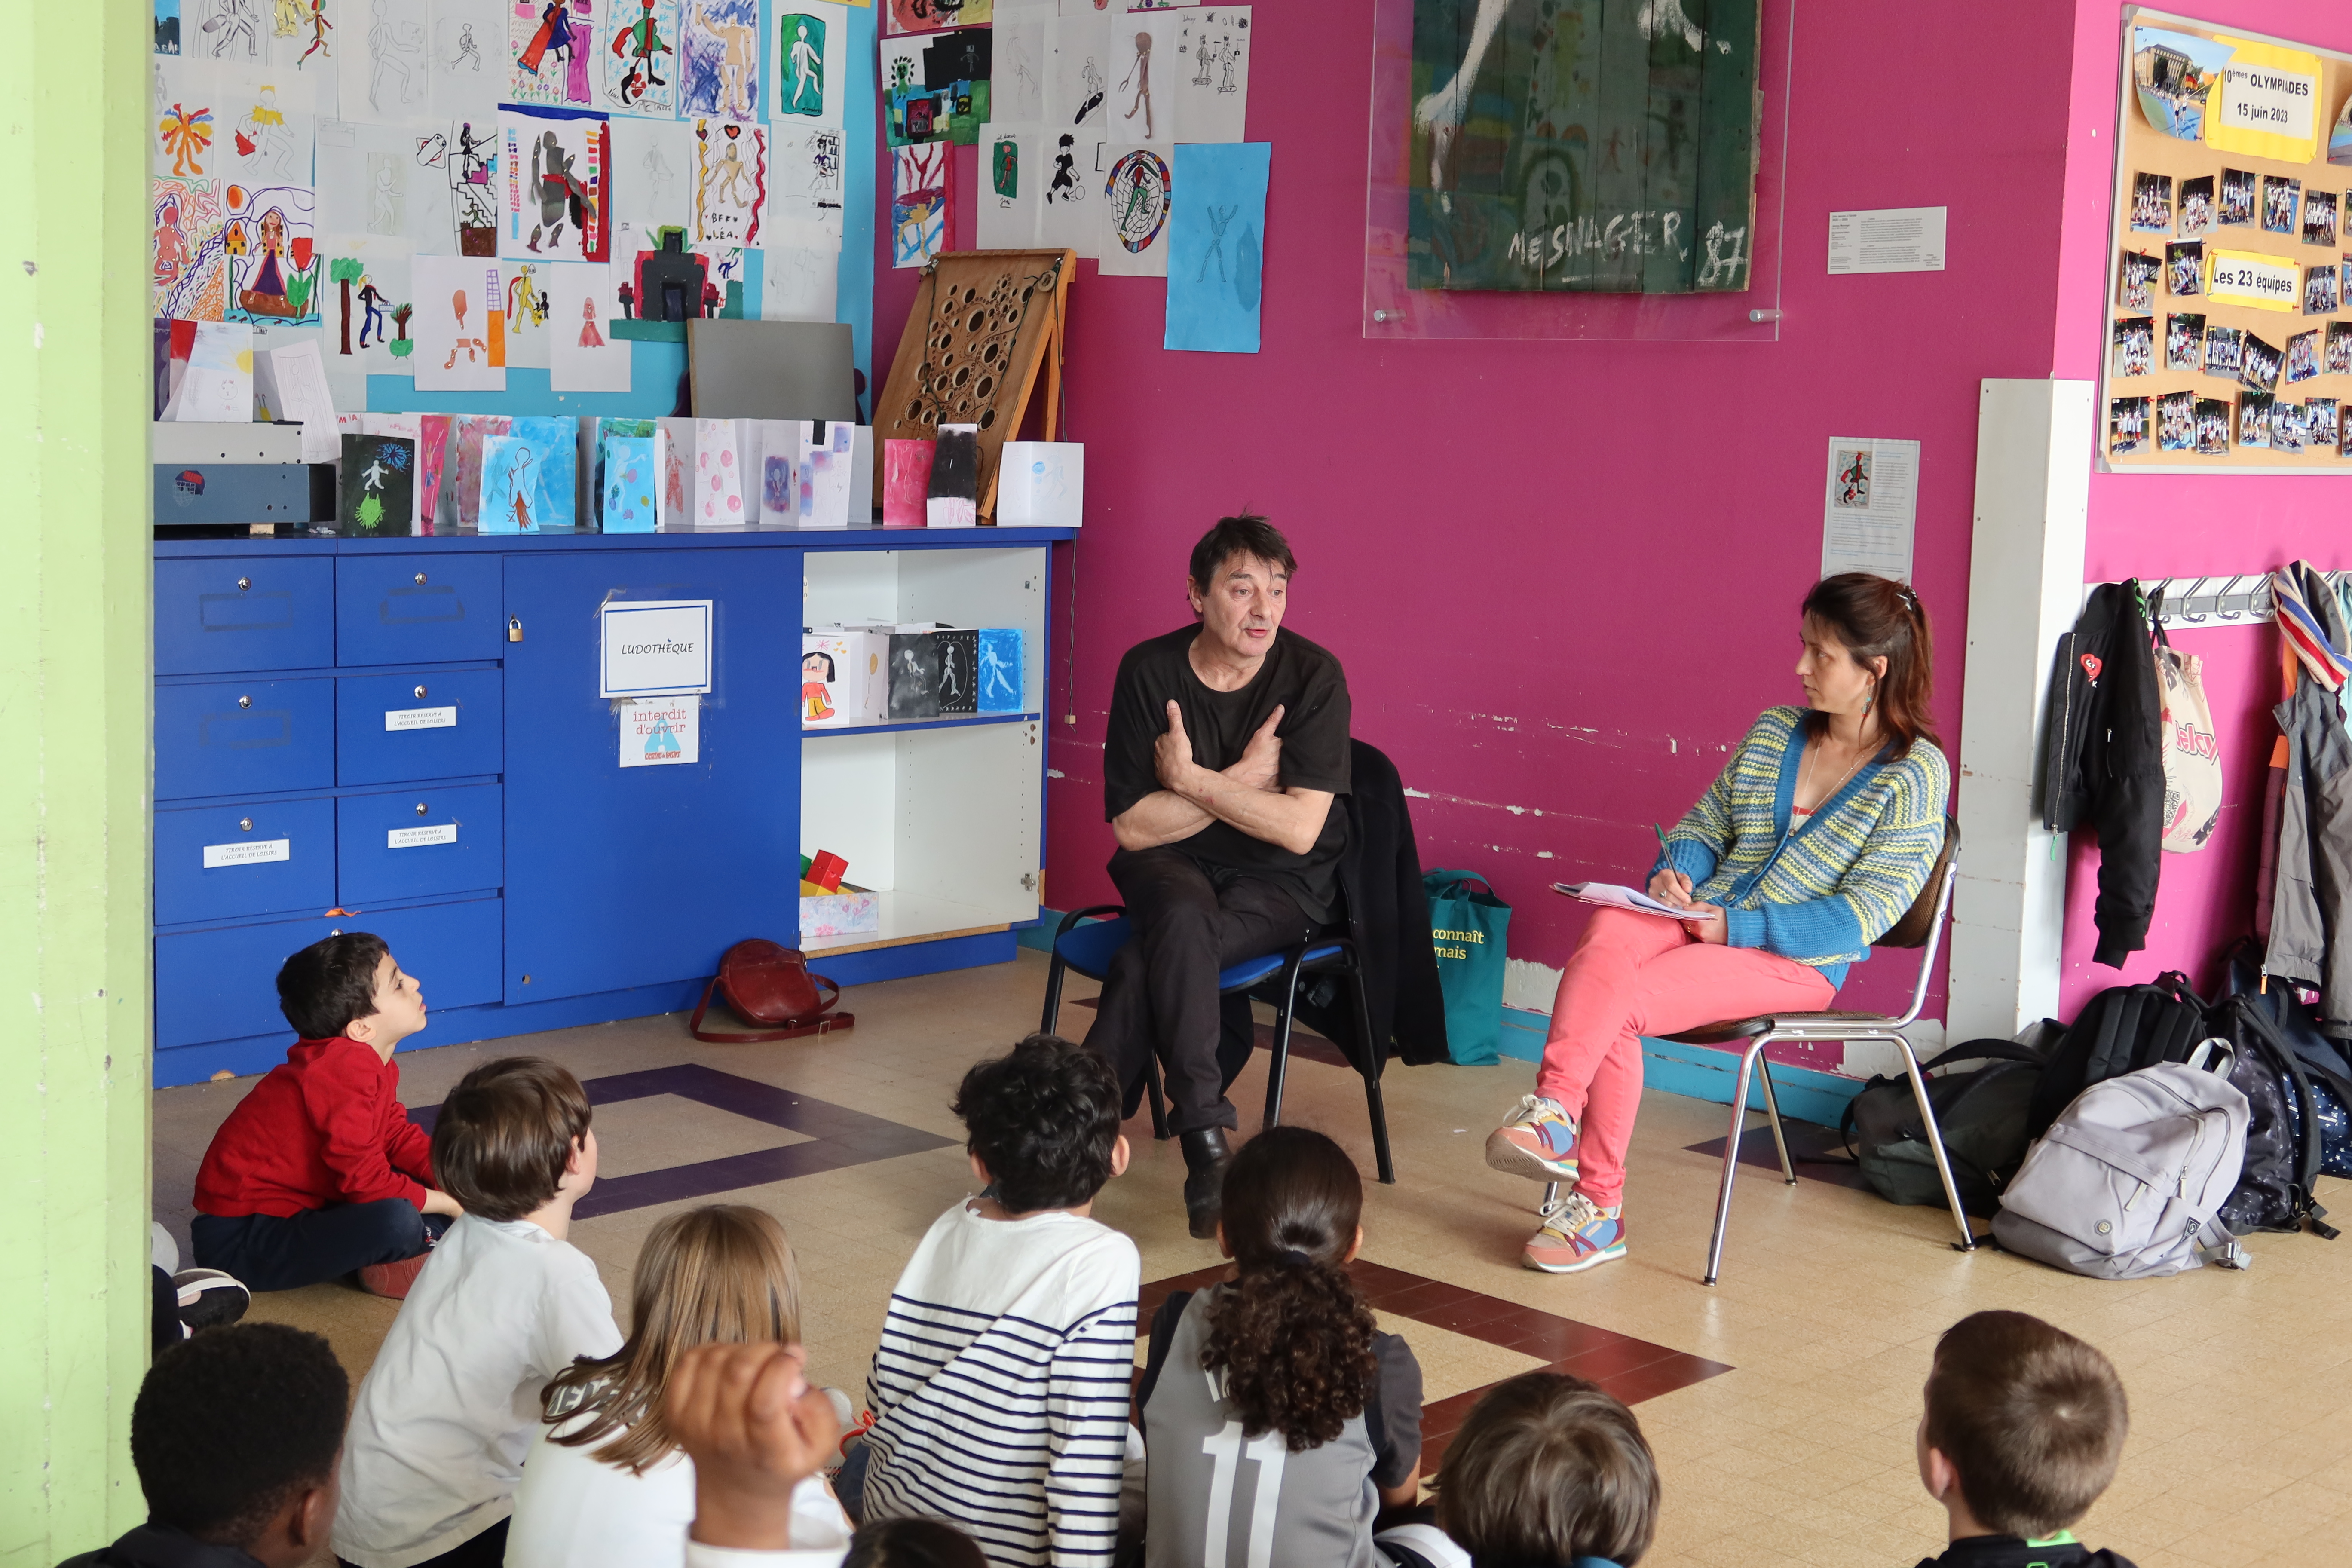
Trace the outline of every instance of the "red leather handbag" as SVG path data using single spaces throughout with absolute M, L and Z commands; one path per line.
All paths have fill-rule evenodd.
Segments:
M 689 1022 L 689 1031 L 696 1039 L 716 1042 L 756 1043 L 821 1035 L 852 1027 L 855 1016 L 832 1010 L 841 993 L 836 983 L 809 972 L 803 953 L 761 938 L 739 942 L 728 950 Z M 701 1026 L 715 991 L 737 1016 L 754 1028 L 747 1032 L 712 1033 Z

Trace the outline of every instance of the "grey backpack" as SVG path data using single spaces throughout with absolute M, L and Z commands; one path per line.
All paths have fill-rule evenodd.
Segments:
M 1991 1230 L 2003 1248 L 2095 1279 L 2125 1279 L 2170 1275 L 2213 1261 L 2242 1268 L 2249 1260 L 2217 1215 L 2238 1182 L 2246 1144 L 2250 1103 L 2230 1080 L 2227 1044 L 2209 1039 L 2184 1062 L 2161 1063 L 2093 1083 L 2068 1106 L 2033 1144 L 2004 1194 Z M 2222 1059 L 2215 1070 L 2206 1070 L 2207 1055 L 2218 1051 Z

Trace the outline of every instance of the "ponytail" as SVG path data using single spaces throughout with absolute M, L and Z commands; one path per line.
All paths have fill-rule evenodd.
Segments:
M 1226 1397 L 1240 1414 L 1246 1436 L 1279 1431 L 1293 1452 L 1332 1442 L 1362 1410 L 1377 1367 L 1371 1344 L 1376 1321 L 1345 1266 L 1360 1226 L 1361 1178 L 1344 1152 L 1326 1136 L 1306 1129 L 1277 1126 L 1246 1143 L 1228 1167 L 1223 1199 L 1223 1237 L 1236 1262 L 1237 1279 L 1211 1296 L 1202 1360 L 1204 1371 L 1223 1373 Z
M 1923 605 L 1910 586 L 1870 573 L 1853 572 L 1822 579 L 1809 591 L 1801 608 L 1802 616 L 1830 633 L 1859 666 L 1884 656 L 1888 666 L 1877 682 L 1874 703 L 1891 760 L 1902 760 L 1918 741 L 1939 746 L 1929 710 L 1932 695 L 1932 637 Z M 1807 734 L 1817 735 L 1827 722 L 1818 710 L 1807 716 Z

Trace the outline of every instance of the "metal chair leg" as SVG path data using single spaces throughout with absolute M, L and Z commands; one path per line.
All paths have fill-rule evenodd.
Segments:
M 1146 1099 L 1150 1109 L 1155 1141 L 1163 1142 L 1171 1138 L 1160 1065 L 1156 1054 L 1147 1057 L 1146 1078 Z
M 1538 1211 L 1540 1218 L 1549 1219 L 1560 1200 L 1560 1183 L 1555 1181 L 1547 1183 Z
M 1371 1126 L 1379 1182 L 1393 1185 L 1396 1179 L 1387 1128 L 1381 1083 L 1384 1071 L 1384 1052 L 1380 1043 L 1374 1040 L 1368 999 L 1364 988 L 1362 972 L 1357 956 L 1351 952 L 1346 969 L 1363 1058 L 1359 1068 L 1364 1079 L 1369 1116 Z
M 1768 1118 L 1786 1184 L 1792 1186 L 1798 1184 L 1786 1140 L 1769 1056 L 1759 1055 L 1758 1062 L 1765 1097 Z
M 1977 1244 L 1953 1178 L 1921 1067 L 1906 1037 L 1898 1034 L 1891 1037 L 1904 1056 L 1927 1137 L 1947 1197 L 1949 1209 L 1961 1238 L 1954 1249 L 1965 1252 L 1976 1250 Z
M 1056 1034 L 1066 966 L 1057 950 L 1051 956 L 1039 1032 L 1049 1035 Z
M 1293 952 L 1281 973 L 1284 984 L 1283 999 L 1277 1011 L 1262 1130 L 1270 1130 L 1279 1124 L 1299 976 L 1299 953 Z
M 1750 1079 L 1769 1036 L 1753 1042 L 1742 1055 L 1731 1100 L 1729 1131 L 1725 1152 L 1717 1209 L 1703 1283 L 1710 1287 L 1717 1283 L 1727 1222 L 1728 1208 L 1738 1163 L 1739 1144 L 1745 1130 L 1746 1103 Z

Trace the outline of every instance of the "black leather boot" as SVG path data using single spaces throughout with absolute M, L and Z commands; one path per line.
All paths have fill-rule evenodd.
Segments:
M 1218 1126 L 1182 1132 L 1180 1140 L 1189 1173 L 1183 1187 L 1191 1236 L 1198 1239 L 1214 1239 L 1220 1220 L 1223 1180 L 1232 1157 L 1225 1130 Z

